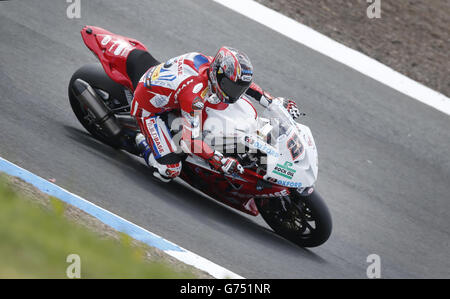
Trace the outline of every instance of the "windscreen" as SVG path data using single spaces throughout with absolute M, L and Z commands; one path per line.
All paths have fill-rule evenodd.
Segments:
M 280 102 L 273 102 L 262 114 L 259 118 L 258 123 L 258 135 L 262 138 L 269 144 L 273 146 L 276 146 L 280 139 L 286 137 L 292 133 L 292 130 L 298 130 L 295 122 L 287 111 Z

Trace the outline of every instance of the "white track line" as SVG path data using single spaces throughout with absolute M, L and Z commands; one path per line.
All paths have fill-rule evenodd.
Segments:
M 367 76 L 380 82 L 406 95 L 449 115 L 450 115 L 450 98 L 415 81 L 403 75 L 383 64 L 359 52 L 345 46 L 310 28 L 296 21 L 262 5 L 252 0 L 214 0 L 214 1 L 255 21 L 270 28 L 283 35 L 356 70 Z
M 0 157 L 0 171 L 12 176 L 18 177 L 34 186 L 43 192 L 57 198 L 82 210 L 118 231 L 125 233 L 137 240 L 142 242 L 150 246 L 155 247 L 163 251 L 169 255 L 185 263 L 208 273 L 216 278 L 227 278 L 240 279 L 244 278 L 204 258 L 181 247 L 127 220 L 92 203 L 30 172 Z

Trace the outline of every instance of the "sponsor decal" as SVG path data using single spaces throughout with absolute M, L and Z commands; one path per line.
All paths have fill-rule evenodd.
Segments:
M 157 85 L 163 83 L 160 81 L 173 81 L 177 78 L 175 74 L 171 74 L 170 71 L 166 69 L 163 69 L 163 64 L 161 64 L 151 69 L 150 68 L 149 73 L 151 72 L 151 75 L 147 76 L 147 81 L 146 79 L 147 87 L 153 85 Z M 166 73 L 164 72 L 169 72 L 168 74 L 163 74 L 161 73 Z M 158 83 L 154 82 L 157 81 Z
M 292 137 L 287 141 L 287 146 L 290 151 L 291 155 L 293 160 L 295 160 L 299 157 L 300 157 L 304 150 L 303 144 L 301 142 L 297 134 L 294 133 Z
M 156 67 L 153 67 L 151 68 L 146 72 L 144 76 L 145 76 L 144 86 L 150 89 L 151 89 L 151 76 L 155 68 Z
M 252 76 L 250 75 L 246 75 L 242 76 L 241 80 L 247 82 L 251 82 L 252 80 Z
M 153 106 L 157 108 L 159 108 L 163 107 L 168 104 L 169 100 L 169 97 L 163 95 L 157 94 L 150 100 L 150 101 Z
M 113 53 L 117 56 L 121 56 L 126 57 L 134 48 L 126 42 L 119 41 L 117 44 L 117 48 L 115 49 Z M 110 49 L 110 52 L 112 52 L 113 45 Z
M 270 177 L 266 177 L 268 178 L 266 180 L 272 183 L 287 187 L 294 188 L 300 188 L 302 187 L 302 183 L 298 182 L 286 181 Z
M 162 68 L 160 71 L 160 74 L 157 80 L 160 81 L 174 81 L 177 77 L 176 75 L 171 73 L 170 70 Z
M 154 145 L 158 151 L 160 156 L 163 152 L 164 154 L 164 149 L 159 137 L 159 135 L 156 128 L 157 128 L 157 124 L 155 118 L 150 118 L 149 121 L 150 119 L 151 126 L 148 126 L 149 131 L 153 141 Z
M 296 172 L 297 171 L 289 167 L 294 165 L 293 164 L 293 163 L 287 161 L 283 164 L 285 165 L 278 164 L 276 165 L 274 171 L 273 169 L 272 173 L 279 175 L 288 179 L 291 180 Z
M 265 144 L 258 141 L 256 141 L 253 145 L 253 146 L 271 156 L 278 157 L 281 155 L 273 149 L 269 147 Z
M 193 101 L 192 105 L 192 109 L 195 110 L 202 110 L 204 108 L 204 104 L 202 98 L 198 97 L 196 97 Z
M 161 69 L 163 65 L 161 64 L 157 66 L 153 71 L 151 77 L 151 81 L 155 81 L 159 78 Z
M 106 46 L 112 39 L 113 38 L 109 35 L 104 35 L 104 36 L 101 42 L 101 45 Z
M 248 144 L 256 148 L 261 151 L 266 153 L 268 155 L 276 157 L 279 157 L 280 155 L 278 152 L 263 142 L 256 140 L 249 136 L 245 136 L 244 141 Z
M 118 39 L 113 39 L 113 37 L 109 35 L 104 35 L 103 38 L 100 43 L 104 48 L 109 47 L 107 50 L 108 52 L 113 54 L 113 55 L 126 57 L 134 48 L 133 46 L 124 40 Z
M 183 58 L 179 58 L 178 61 L 177 67 L 178 75 L 181 76 L 183 72 L 183 64 L 184 60 Z
M 199 84 L 195 85 L 192 92 L 195 94 L 199 92 L 203 87 L 203 84 L 201 83 L 197 83 Z

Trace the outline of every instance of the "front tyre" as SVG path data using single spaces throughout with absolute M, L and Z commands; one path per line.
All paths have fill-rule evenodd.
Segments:
M 319 194 L 311 188 L 312 193 L 305 192 L 301 194 L 295 189 L 291 189 L 291 194 L 287 197 L 264 199 L 257 199 L 255 202 L 262 217 L 267 223 L 277 234 L 302 247 L 314 247 L 319 246 L 328 240 L 332 230 L 332 220 L 328 208 Z

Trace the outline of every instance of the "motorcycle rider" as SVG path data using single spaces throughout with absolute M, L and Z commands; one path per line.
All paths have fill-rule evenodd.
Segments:
M 183 121 L 182 137 L 180 143 L 183 150 L 194 154 L 209 162 L 212 169 L 228 174 L 243 173 L 243 168 L 236 159 L 224 156 L 218 151 L 213 149 L 203 141 L 201 129 L 201 114 L 206 107 L 222 110 L 237 101 L 244 93 L 266 107 L 275 99 L 253 82 L 253 67 L 247 55 L 235 49 L 227 47 L 221 47 L 214 58 L 198 53 L 188 53 L 171 59 L 164 63 L 150 68 L 141 78 L 135 90 L 133 100 L 131 104 L 131 114 L 136 118 L 142 133 L 136 136 L 136 143 L 148 165 L 154 169 L 154 176 L 164 182 L 168 182 L 179 175 L 181 171 L 181 157 L 177 152 L 177 147 L 164 120 L 164 113 L 173 110 L 180 110 Z M 295 119 L 300 115 L 295 102 L 281 98 L 276 99 L 281 101 Z

